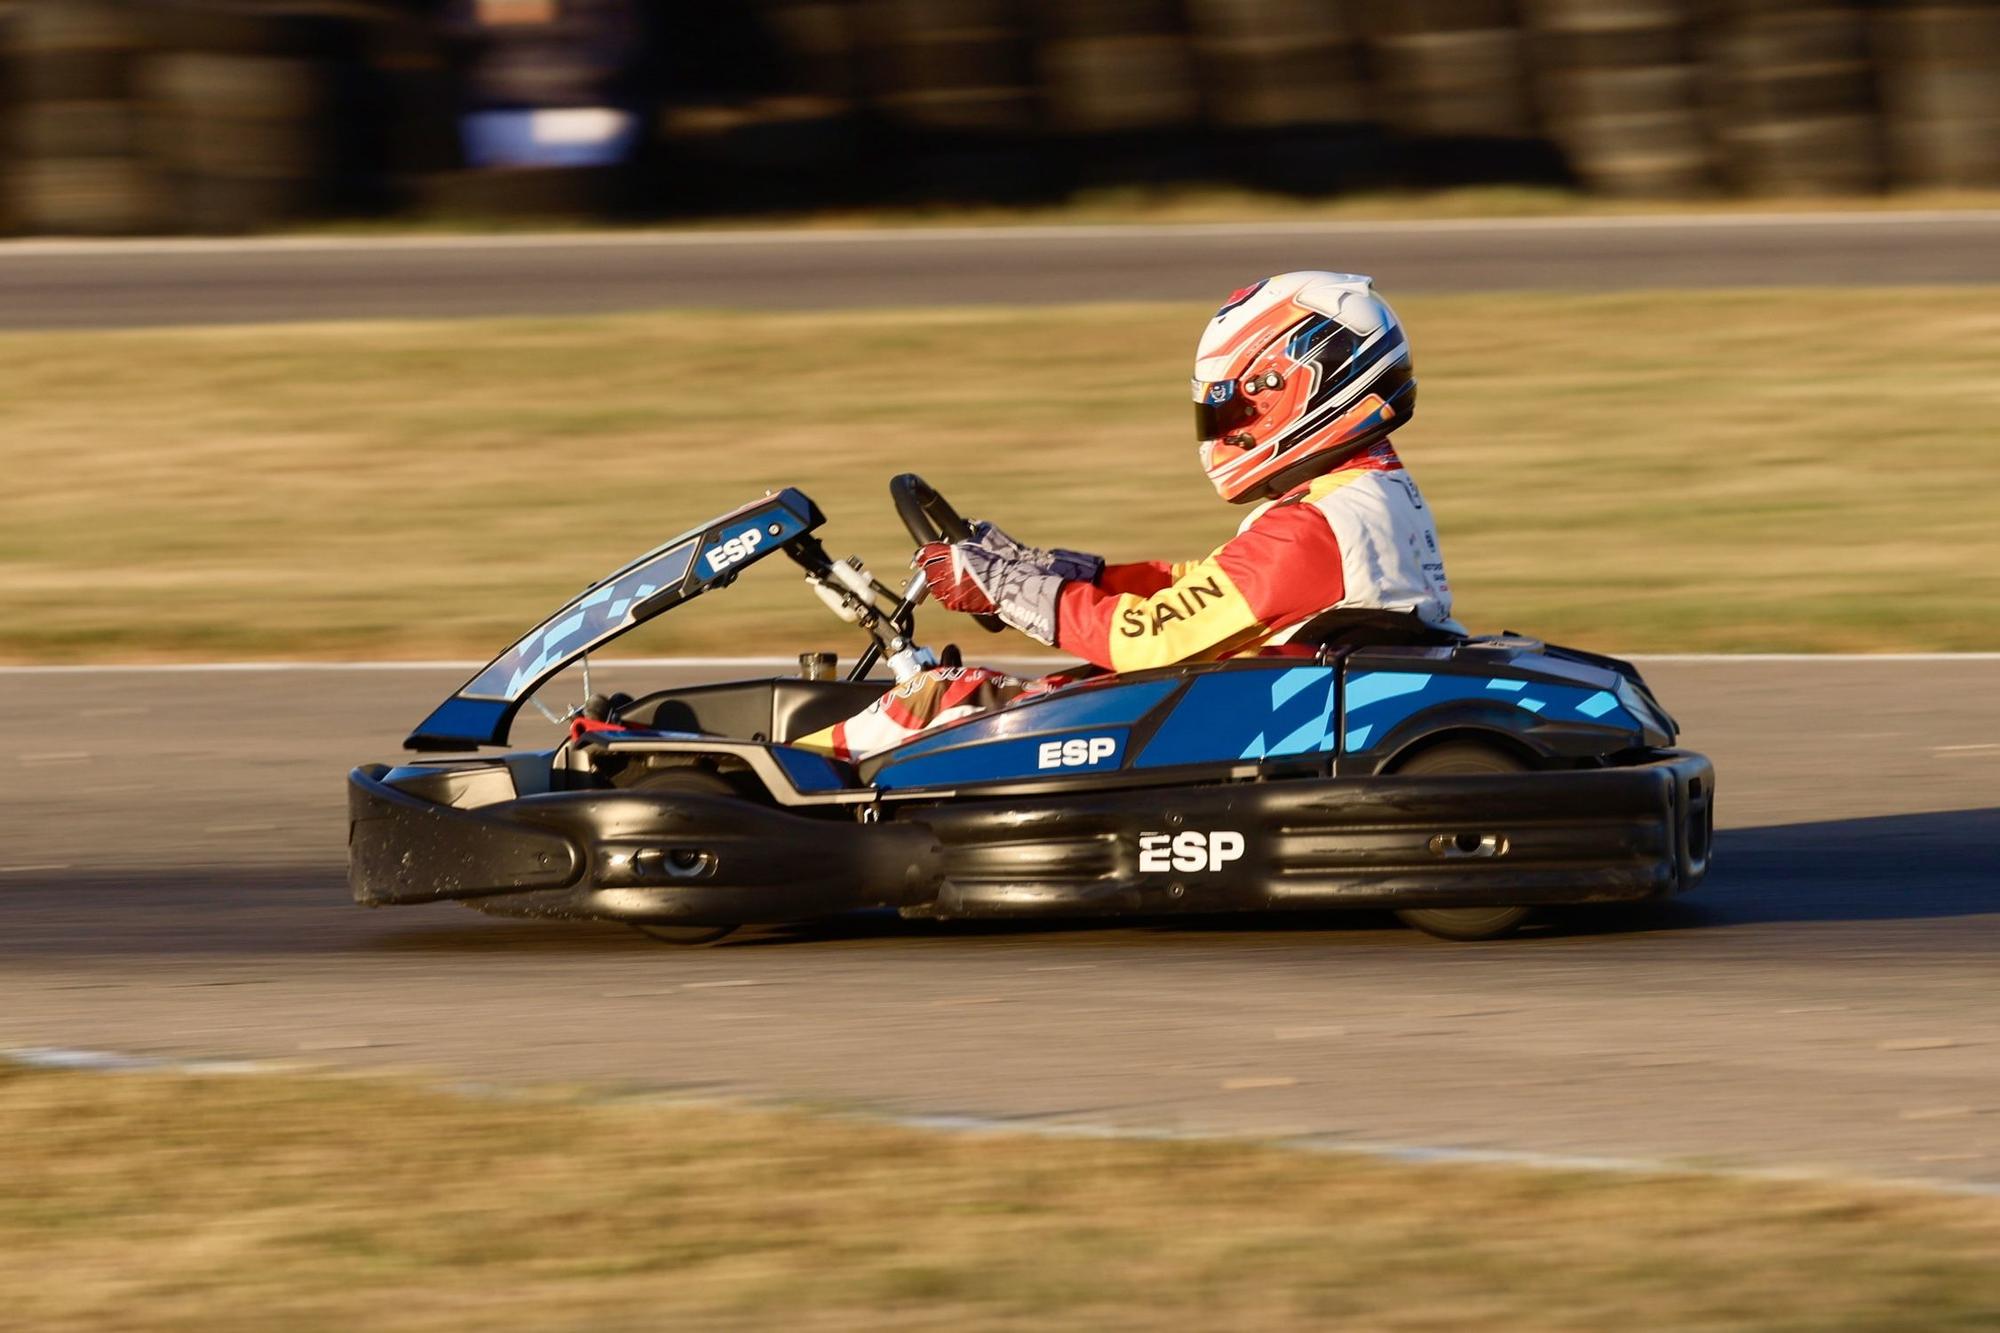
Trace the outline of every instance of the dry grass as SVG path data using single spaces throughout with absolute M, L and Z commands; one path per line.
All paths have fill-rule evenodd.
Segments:
M 829 545 L 895 567 L 908 552 L 882 491 L 888 475 L 910 468 L 1021 536 L 1131 556 L 1196 554 L 1226 536 L 1239 515 L 1217 504 L 1194 465 L 1183 387 L 1200 308 L 1170 305 L 793 315 L 674 313 L 596 318 L 0 336 L 0 466 L 12 481 L 0 507 L 0 656 L 21 660 L 489 653 L 585 582 L 649 544 L 773 485 L 800 484 L 830 512 Z M 1463 620 L 1615 649 L 1935 649 L 2000 647 L 2000 447 L 2000 301 L 1991 289 L 1431 297 L 1400 302 L 1419 349 L 1423 411 L 1399 440 L 1439 514 Z M 846 644 L 842 632 L 780 566 L 634 635 L 637 652 L 784 650 Z
M 562 1102 L 473 1102 L 382 1080 L 222 1079 L 34 1073 L 0 1068 L 0 1275 L 7 1327 L 36 1330 L 882 1328 L 1581 1329 L 1974 1329 L 2000 1318 L 2000 1203 L 1865 1188 L 1403 1167 L 1245 1147 L 948 1137 L 780 1114 Z

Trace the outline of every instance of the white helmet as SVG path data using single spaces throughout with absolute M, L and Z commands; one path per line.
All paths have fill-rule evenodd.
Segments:
M 1202 465 L 1224 500 L 1243 502 L 1275 496 L 1348 460 L 1402 425 L 1414 412 L 1416 387 L 1410 351 L 1400 323 L 1366 276 L 1303 270 L 1274 276 L 1234 292 L 1206 328 L 1198 346 L 1192 385 Z

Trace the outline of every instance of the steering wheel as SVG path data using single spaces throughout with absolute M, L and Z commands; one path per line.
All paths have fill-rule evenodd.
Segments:
M 921 546 L 936 542 L 956 543 L 970 540 L 972 536 L 970 526 L 947 500 L 920 477 L 912 473 L 897 475 L 890 483 L 890 492 L 898 514 L 912 537 Z M 976 615 L 972 618 L 987 632 L 1000 632 L 1006 627 L 996 616 Z

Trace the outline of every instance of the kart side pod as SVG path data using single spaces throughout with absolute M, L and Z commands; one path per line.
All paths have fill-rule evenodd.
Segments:
M 1691 889 L 1706 874 L 1713 823 L 1713 771 L 1703 756 L 1668 751 L 1652 762 L 1621 768 L 1507 775 L 1308 779 L 887 805 L 881 820 L 860 823 L 843 813 L 799 814 L 728 796 L 640 791 L 551 793 L 464 809 L 440 804 L 383 783 L 383 767 L 358 768 L 350 777 L 350 872 L 356 900 L 371 905 L 465 899 L 489 912 L 692 925 L 798 921 L 871 907 L 946 918 L 1590 903 L 1655 898 Z

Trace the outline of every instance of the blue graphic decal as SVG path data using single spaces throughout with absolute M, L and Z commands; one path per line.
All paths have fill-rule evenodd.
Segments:
M 463 698 L 455 696 L 441 704 L 417 729 L 419 734 L 463 738 L 468 746 L 481 743 L 506 722 L 512 707 L 507 701 Z
M 1346 691 L 1343 748 L 1348 753 L 1360 751 L 1416 715 L 1441 704 L 1470 700 L 1513 707 L 1546 720 L 1591 722 L 1640 730 L 1639 724 L 1611 692 L 1592 687 L 1470 676 L 1388 671 L 1362 671 L 1349 676 Z
M 663 588 L 679 584 L 695 555 L 696 542 L 687 540 L 648 559 L 591 590 L 524 637 L 481 672 L 461 693 L 466 696 L 512 701 L 520 698 L 547 672 L 599 642 L 614 637 L 630 625 L 632 607 Z
M 1321 317 L 1301 327 L 1287 343 L 1286 354 L 1294 361 L 1303 360 L 1312 349 L 1314 341 L 1328 326 L 1335 322 L 1329 317 Z
M 1421 691 L 1429 684 L 1432 678 L 1429 674 L 1377 671 L 1357 674 L 1349 679 L 1347 691 L 1346 708 L 1350 717 L 1356 712 L 1384 700 Z
M 1600 718 L 1620 705 L 1612 692 L 1600 691 L 1575 706 L 1576 710 L 1585 716 L 1594 719 Z
M 504 743 L 518 704 L 567 665 L 638 625 L 725 581 L 744 565 L 782 549 L 825 521 L 808 498 L 796 490 L 786 487 L 649 550 L 570 600 L 485 666 L 412 734 L 406 743 L 432 749 L 459 744 L 474 746 Z M 456 707 L 465 700 L 492 701 L 511 706 L 481 710 Z
M 805 793 L 835 790 L 846 786 L 839 769 L 825 756 L 813 751 L 782 745 L 772 746 L 770 752 L 798 790 Z
M 1198 676 L 1142 752 L 1136 766 L 1146 768 L 1195 763 L 1257 759 L 1316 752 L 1327 748 L 1336 706 L 1335 672 L 1331 667 L 1307 667 L 1227 670 Z

